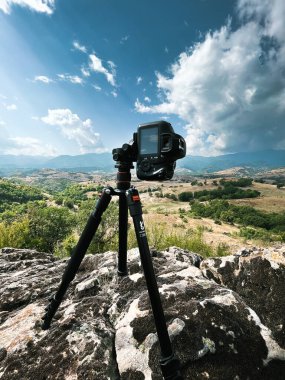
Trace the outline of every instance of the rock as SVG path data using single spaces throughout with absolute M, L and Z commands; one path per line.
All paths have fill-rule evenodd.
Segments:
M 0 250 L 0 379 L 7 380 L 49 379 L 84 380 L 144 379 L 149 380 L 162 379 L 159 363 L 160 349 L 137 249 L 128 251 L 128 277 L 117 277 L 117 253 L 113 252 L 86 256 L 57 313 L 49 330 L 43 331 L 41 327 L 41 318 L 48 303 L 48 299 L 56 290 L 68 260 L 58 260 L 48 254 L 10 248 Z M 185 379 L 246 380 L 284 379 L 285 365 L 284 326 L 284 275 L 284 248 L 264 251 L 254 249 L 248 255 L 240 252 L 235 256 L 205 259 L 194 253 L 173 247 L 163 252 L 155 252 L 153 261 L 169 332 L 175 352 L 183 366 L 182 372 Z
M 280 346 L 285 349 L 285 264 L 285 246 L 277 248 L 261 249 L 256 248 L 250 249 L 243 249 L 234 256 L 204 260 L 201 266 L 203 273 L 217 282 L 238 293 L 249 307 L 255 310 L 259 317 L 262 324 L 270 328 L 273 337 Z

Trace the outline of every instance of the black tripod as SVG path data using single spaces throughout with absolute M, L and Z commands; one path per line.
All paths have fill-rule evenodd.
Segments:
M 119 241 L 118 264 L 118 275 L 123 276 L 127 275 L 127 240 L 128 208 L 133 220 L 142 265 L 145 277 L 160 346 L 161 350 L 161 355 L 160 364 L 163 378 L 167 380 L 183 380 L 180 370 L 180 361 L 174 356 L 167 328 L 152 262 L 143 220 L 142 215 L 142 208 L 138 192 L 136 189 L 130 186 L 131 176 L 130 169 L 134 167 L 130 162 L 118 162 L 116 166 L 118 168 L 117 179 L 117 188 L 115 189 L 108 187 L 103 190 L 94 210 L 90 216 L 69 261 L 62 278 L 61 283 L 55 295 L 50 299 L 50 303 L 46 309 L 46 313 L 43 318 L 43 323 L 42 327 L 44 330 L 50 327 L 51 321 L 57 310 L 65 294 L 70 283 L 74 278 L 78 270 L 82 260 L 100 223 L 102 214 L 107 208 L 113 195 L 119 196 Z

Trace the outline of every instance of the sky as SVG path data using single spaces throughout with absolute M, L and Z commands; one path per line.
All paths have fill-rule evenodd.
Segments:
M 175 131 L 186 139 L 187 154 L 209 156 L 238 152 L 268 149 L 285 149 L 285 0 L 30 0 L 0 0 L 0 154 L 53 156 L 108 152 L 130 141 L 139 124 L 163 119 L 171 123 Z

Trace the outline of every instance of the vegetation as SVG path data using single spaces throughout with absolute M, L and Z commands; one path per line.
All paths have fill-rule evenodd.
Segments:
M 200 254 L 205 257 L 216 256 L 222 256 L 230 254 L 229 247 L 224 244 L 219 244 L 216 248 L 206 243 L 203 236 L 204 230 L 203 228 L 179 230 L 174 228 L 170 231 L 165 224 L 161 224 L 159 225 L 153 225 L 146 228 L 148 240 L 150 246 L 156 249 L 161 250 L 165 249 L 171 246 L 179 246 L 180 248 L 189 250 L 194 252 Z M 134 229 L 132 227 L 129 232 L 129 248 L 133 248 L 137 246 Z
M 248 187 L 252 185 L 252 178 L 241 178 L 234 181 L 227 181 L 223 179 L 220 181 L 220 185 L 217 189 L 209 190 L 204 190 L 192 192 L 191 191 L 181 192 L 178 196 L 179 201 L 185 202 L 189 202 L 193 199 L 198 200 L 201 202 L 216 199 L 231 199 L 254 198 L 260 196 L 260 192 L 250 189 L 243 190 L 241 187 Z M 197 184 L 197 181 L 195 181 L 190 184 Z M 218 185 L 216 180 L 214 184 L 214 185 Z
M 0 247 L 11 246 L 18 248 L 33 248 L 38 250 L 53 253 L 57 243 L 63 239 L 68 234 L 69 234 L 74 226 L 75 222 L 74 216 L 66 209 L 62 208 L 51 207 L 35 204 L 29 206 L 26 212 L 13 218 L 0 222 Z
M 241 206 L 233 205 L 226 201 L 222 200 L 214 200 L 204 204 L 197 202 L 192 203 L 191 211 L 195 216 L 206 217 L 230 223 L 236 223 L 242 226 L 249 226 L 261 228 L 279 236 L 279 240 L 285 241 L 285 212 L 277 214 L 278 213 L 266 213 L 249 206 Z
M 76 205 L 80 205 L 82 201 L 86 201 L 88 199 L 87 194 L 87 193 L 91 192 L 95 192 L 97 193 L 102 190 L 102 186 L 100 185 L 88 185 L 84 186 L 80 184 L 74 184 L 67 186 L 63 191 L 59 192 L 57 192 L 54 198 L 57 205 L 63 205 L 69 208 L 73 208 L 75 204 Z
M 80 235 L 95 205 L 94 199 L 88 199 L 86 194 L 89 192 L 97 192 L 102 189 L 102 185 L 90 185 L 84 186 L 77 184 L 69 186 L 65 189 L 50 196 L 47 203 L 47 197 L 36 187 L 19 184 L 6 180 L 1 180 L 0 185 L 0 205 L 2 213 L 0 215 L 0 248 L 6 246 L 12 246 L 18 248 L 31 248 L 46 252 L 55 253 L 61 256 L 70 254 Z M 95 237 L 90 246 L 89 252 L 101 252 L 108 249 L 116 243 L 118 228 L 118 203 L 112 202 L 104 214 L 103 218 Z M 79 207 L 74 209 L 74 204 Z M 52 198 L 55 205 L 52 205 Z
M 161 250 L 174 245 L 199 253 L 204 256 L 223 255 L 229 253 L 229 247 L 221 243 L 216 247 L 206 244 L 204 236 L 205 228 L 189 228 L 190 217 L 200 219 L 205 217 L 214 219 L 217 224 L 224 222 L 240 225 L 238 236 L 247 239 L 256 239 L 266 241 L 285 241 L 285 213 L 267 213 L 248 206 L 237 206 L 231 204 L 226 200 L 260 195 L 253 189 L 243 189 L 252 185 L 252 179 L 243 178 L 233 181 L 216 181 L 214 190 L 186 191 L 178 194 L 177 186 L 168 186 L 164 185 L 149 187 L 144 191 L 150 196 L 170 199 L 159 199 L 153 203 L 154 207 L 144 207 L 144 214 L 153 213 L 162 218 L 162 222 L 152 224 L 146 223 L 149 245 Z M 18 248 L 31 248 L 52 253 L 60 257 L 69 256 L 88 220 L 89 216 L 94 209 L 97 197 L 102 188 L 102 184 L 76 184 L 61 180 L 56 186 L 52 181 L 48 184 L 48 192 L 46 180 L 43 187 L 26 185 L 15 181 L 0 179 L 0 247 L 11 246 Z M 118 202 L 115 197 L 103 215 L 102 220 L 88 251 L 92 253 L 118 249 Z M 132 223 L 129 227 L 128 242 L 129 248 L 136 247 L 137 243 Z M 176 221 L 172 224 L 163 222 L 163 217 L 175 214 Z M 191 213 L 187 207 L 179 209 L 178 201 L 191 203 Z M 193 181 L 192 186 L 203 186 L 203 182 Z M 281 192 L 284 190 L 275 190 Z
M 222 179 L 220 180 L 220 184 L 226 187 L 228 186 L 241 187 L 248 187 L 252 185 L 253 179 L 251 178 L 247 178 L 247 177 L 245 178 L 240 178 L 236 180 L 228 180 Z
M 30 201 L 39 200 L 44 199 L 44 196 L 40 190 L 34 187 L 29 186 L 25 185 L 20 185 L 6 180 L 0 179 L 0 212 L 3 212 L 10 205 L 14 203 L 26 203 Z

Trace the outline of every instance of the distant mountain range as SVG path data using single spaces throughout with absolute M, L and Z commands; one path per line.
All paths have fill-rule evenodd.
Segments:
M 56 169 L 62 169 L 70 171 L 84 171 L 82 172 L 98 171 L 107 172 L 114 171 L 114 163 L 111 153 L 94 154 L 90 153 L 74 156 L 64 155 L 51 158 L 52 157 L 30 156 L 0 155 L 0 175 L 8 175 L 16 172 L 47 168 Z M 177 161 L 177 167 L 187 169 L 193 173 L 191 174 L 211 173 L 236 167 L 246 167 L 257 171 L 276 168 L 285 167 L 285 150 L 262 150 L 264 151 L 237 153 L 212 157 L 194 156 L 187 156 L 183 159 Z
M 264 151 L 250 152 L 243 152 L 212 157 L 192 156 L 187 156 L 182 160 L 177 162 L 178 166 L 200 173 L 211 173 L 235 167 L 246 167 L 258 170 L 262 170 L 278 168 L 285 166 L 285 150 L 262 150 Z

